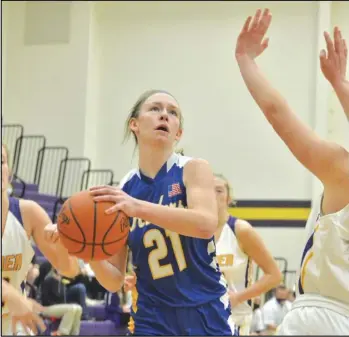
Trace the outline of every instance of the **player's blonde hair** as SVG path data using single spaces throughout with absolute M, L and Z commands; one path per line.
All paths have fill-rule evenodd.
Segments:
M 215 173 L 214 176 L 224 181 L 228 196 L 228 197 L 230 200 L 229 206 L 232 207 L 232 206 L 236 206 L 237 202 L 235 198 L 234 197 L 233 190 L 227 178 L 222 174 Z
M 3 141 L 2 146 L 4 149 L 6 153 L 7 160 L 7 164 L 9 168 L 10 173 L 11 173 L 10 158 L 10 153 L 8 148 L 6 144 Z M 8 184 L 10 185 L 8 187 L 12 189 L 12 185 L 11 183 L 13 178 L 12 173 L 10 177 Z
M 179 148 L 175 150 L 176 153 L 181 155 L 184 156 L 184 149 L 183 148 Z
M 172 97 L 176 100 L 174 96 L 168 92 L 164 90 L 149 90 L 145 92 L 144 92 L 138 99 L 132 108 L 129 114 L 125 123 L 125 125 L 124 138 L 123 143 L 127 141 L 131 135 L 132 134 L 134 138 L 137 147 L 138 142 L 137 138 L 133 131 L 129 128 L 130 123 L 133 118 L 138 118 L 141 108 L 147 99 L 155 94 L 162 93 L 166 94 Z M 183 129 L 183 118 L 181 113 L 180 116 L 180 129 Z

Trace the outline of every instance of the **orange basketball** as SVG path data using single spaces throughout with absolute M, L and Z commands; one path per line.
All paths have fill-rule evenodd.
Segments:
M 114 204 L 110 202 L 95 202 L 88 191 L 83 191 L 75 194 L 65 201 L 59 213 L 57 220 L 57 225 L 61 242 L 67 249 L 69 254 L 87 261 L 96 260 L 105 260 L 116 254 L 126 243 L 130 229 L 129 220 L 125 213 L 119 211 L 112 214 L 105 214 L 105 210 L 111 207 Z

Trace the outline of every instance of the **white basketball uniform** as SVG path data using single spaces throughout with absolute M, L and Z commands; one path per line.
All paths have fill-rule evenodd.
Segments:
M 13 287 L 24 293 L 23 289 L 29 267 L 34 254 L 33 248 L 22 223 L 22 219 L 19 207 L 19 200 L 14 198 L 10 198 L 9 203 L 9 210 L 2 239 L 2 278 L 9 282 Z M 23 334 L 24 330 L 19 325 L 17 326 L 18 330 L 14 333 L 12 331 L 12 321 L 6 303 L 2 303 L 2 330 L 2 335 L 12 335 Z
M 322 215 L 321 210 L 322 198 L 314 206 L 307 223 L 307 240 L 301 262 L 301 266 L 298 276 L 297 296 L 291 311 L 287 314 L 278 330 L 278 335 L 349 335 L 349 204 L 337 213 Z
M 216 242 L 216 250 L 217 260 L 220 266 L 220 268 L 226 279 L 228 284 L 228 289 L 238 292 L 243 290 L 250 286 L 252 282 L 253 266 L 251 259 L 241 250 L 235 234 L 235 223 L 237 219 L 230 216 L 226 224 L 224 225 L 220 236 Z M 232 309 L 232 317 L 240 335 L 249 335 L 249 333 L 252 321 L 252 314 L 251 301 L 246 301 L 233 308 Z

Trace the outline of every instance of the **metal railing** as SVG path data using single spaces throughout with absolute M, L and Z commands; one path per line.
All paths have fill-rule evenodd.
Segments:
M 87 158 L 69 158 L 69 151 L 67 147 L 57 146 L 46 146 L 46 138 L 42 135 L 24 135 L 24 127 L 19 124 L 5 124 L 2 126 L 3 136 L 3 142 L 7 145 L 12 162 L 11 168 L 16 182 L 16 197 L 25 197 L 26 185 L 32 183 L 38 185 L 39 193 L 49 194 L 57 197 L 53 207 L 53 211 L 52 220 L 55 220 L 60 207 L 65 201 L 71 195 L 94 185 L 107 185 L 118 186 L 119 182 L 114 182 L 114 174 L 112 170 L 104 169 L 91 169 L 91 161 Z
M 38 155 L 36 163 L 34 183 L 38 185 L 40 194 L 42 193 L 54 195 L 56 192 L 59 176 L 60 163 L 64 160 L 68 160 L 69 152 L 68 148 L 59 146 L 45 146 L 38 151 Z
M 112 170 L 104 169 L 90 169 L 92 170 L 87 170 L 83 173 L 82 180 L 82 190 L 87 190 L 89 187 L 101 185 L 112 185 L 114 176 L 114 174 Z
M 23 136 L 24 131 L 24 127 L 22 125 L 18 124 L 3 124 L 2 127 L 2 139 L 3 143 L 7 146 L 9 153 L 11 159 L 12 157 L 12 161 L 10 164 L 12 170 L 15 166 L 15 160 L 18 156 L 15 152 L 17 139 Z
M 12 169 L 14 174 L 20 177 L 28 183 L 35 183 L 36 165 L 37 161 L 38 153 L 41 148 L 45 147 L 46 143 L 46 138 L 41 135 L 26 135 L 24 136 L 20 136 L 16 141 L 15 149 L 14 164 Z
M 83 189 L 83 175 L 85 171 L 89 171 L 91 168 L 91 163 L 90 159 L 81 157 L 77 157 L 73 158 L 66 158 L 61 161 L 59 169 L 58 177 L 58 181 L 56 191 L 57 196 L 62 199 L 71 196 L 71 195 L 80 191 Z

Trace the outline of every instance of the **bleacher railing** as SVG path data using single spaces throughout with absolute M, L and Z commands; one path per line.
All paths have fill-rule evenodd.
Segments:
M 24 131 L 24 127 L 22 125 L 18 124 L 3 124 L 2 127 L 2 139 L 3 143 L 7 146 L 11 159 L 12 157 L 12 161 L 10 164 L 12 169 L 13 168 L 14 168 L 16 163 L 15 160 L 18 156 L 15 152 L 17 139 L 23 136 Z
M 81 190 L 85 190 L 93 186 L 102 185 L 112 185 L 114 176 L 114 174 L 112 170 L 104 169 L 91 169 L 84 172 L 83 172 L 81 188 Z
M 57 186 L 59 179 L 60 168 L 60 164 L 63 160 L 67 160 L 69 155 L 69 151 L 67 147 L 57 146 L 45 146 L 38 151 L 37 162 L 36 162 L 34 182 L 36 184 L 39 186 L 39 192 L 47 194 L 55 195 L 57 190 Z
M 15 151 L 14 164 L 12 170 L 14 174 L 15 174 L 28 183 L 35 183 L 36 165 L 37 161 L 38 153 L 41 148 L 45 147 L 46 143 L 46 138 L 41 135 L 22 135 L 16 140 Z
M 61 161 L 59 169 L 59 176 L 57 185 L 56 194 L 59 198 L 63 198 L 70 197 L 71 195 L 80 191 L 83 189 L 83 175 L 85 171 L 91 171 L 91 163 L 90 159 L 82 157 L 74 157 L 72 158 L 66 158 Z

